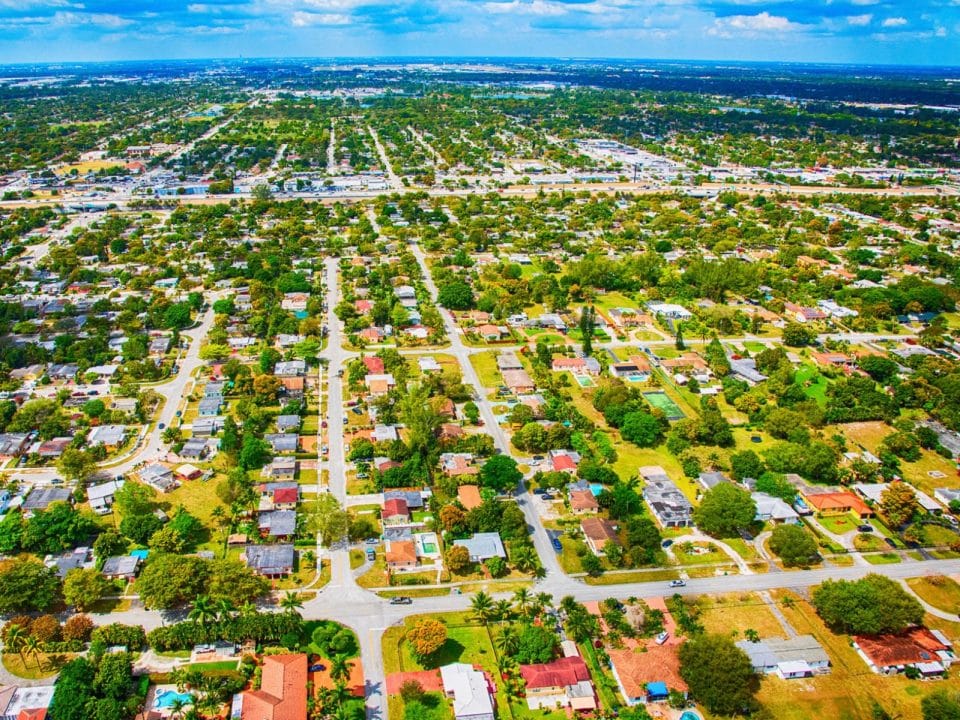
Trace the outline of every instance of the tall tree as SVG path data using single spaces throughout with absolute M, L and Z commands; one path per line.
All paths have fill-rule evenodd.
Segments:
M 724 715 L 748 714 L 756 707 L 755 695 L 758 685 L 749 657 L 737 647 L 728 635 L 713 634 L 693 637 L 679 647 L 680 674 L 688 686 L 692 697 L 703 705 L 711 714 Z

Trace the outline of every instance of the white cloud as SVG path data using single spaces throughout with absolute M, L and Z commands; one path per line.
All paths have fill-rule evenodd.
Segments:
M 535 0 L 528 2 L 521 0 L 512 0 L 508 2 L 485 2 L 482 7 L 488 12 L 497 14 L 528 15 L 543 17 L 554 17 L 567 14 L 568 8 L 562 3 L 550 2 L 546 0 Z M 577 6 L 578 9 L 586 6 Z
M 134 21 L 117 15 L 102 13 L 79 13 L 64 11 L 58 11 L 53 15 L 52 24 L 56 26 L 71 26 L 90 25 L 106 29 L 118 29 L 131 25 Z
M 848 16 L 846 19 L 848 24 L 852 26 L 864 26 L 869 25 L 874 15 L 867 13 L 869 14 L 864 14 L 852 16 Z
M 351 24 L 352 21 L 349 15 L 341 13 L 317 13 L 298 11 L 293 13 L 292 20 L 293 27 L 330 26 L 343 26 Z
M 802 31 L 809 26 L 794 22 L 785 17 L 773 15 L 766 11 L 755 15 L 738 15 L 716 19 L 713 25 L 707 31 L 709 35 L 725 38 L 740 37 L 749 37 L 754 38 L 766 35 L 776 35 Z
M 899 27 L 907 25 L 908 23 L 907 19 L 903 17 L 892 17 L 886 19 L 882 22 L 882 26 L 886 28 Z

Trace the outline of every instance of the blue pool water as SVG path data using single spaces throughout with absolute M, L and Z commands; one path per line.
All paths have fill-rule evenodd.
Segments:
M 172 707 L 174 703 L 179 700 L 184 703 L 189 704 L 193 702 L 193 696 L 188 693 L 180 693 L 170 690 L 165 690 L 157 693 L 154 699 L 154 708 L 156 709 Z
M 591 492 L 595 497 L 600 495 L 604 488 L 603 484 L 595 483 L 591 483 L 589 487 Z
M 680 720 L 701 720 L 701 717 L 696 713 L 692 711 L 686 711 L 680 716 Z

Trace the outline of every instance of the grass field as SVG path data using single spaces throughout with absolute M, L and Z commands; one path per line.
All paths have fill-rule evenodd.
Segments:
M 947 612 L 957 612 L 960 607 L 960 585 L 950 577 L 940 576 L 929 576 L 918 578 L 914 578 L 907 581 L 911 588 L 925 601 L 931 605 Z
M 829 383 L 812 364 L 807 363 L 802 365 L 798 368 L 794 378 L 795 383 L 801 386 L 808 397 L 814 399 L 821 405 L 825 405 L 826 401 L 826 390 Z
M 26 653 L 22 656 L 16 653 L 3 653 L 2 662 L 5 669 L 17 677 L 34 680 L 48 678 L 54 676 L 62 666 L 74 658 L 74 654 L 66 653 L 49 655 L 41 653 L 36 656 Z
M 490 388 L 494 388 L 501 384 L 502 380 L 496 361 L 498 351 L 486 351 L 470 355 L 470 359 L 481 383 L 486 387 Z
M 701 611 L 700 620 L 707 631 L 723 634 L 734 634 L 739 637 L 743 637 L 745 632 L 750 629 L 755 630 L 761 638 L 776 637 L 786 638 L 786 633 L 774 614 L 756 593 L 744 593 L 715 596 L 703 596 L 698 599 L 697 604 Z
M 872 673 L 850 645 L 848 636 L 834 634 L 825 627 L 807 601 L 787 591 L 778 591 L 775 596 L 781 599 L 788 596 L 792 598 L 790 606 L 781 604 L 781 610 L 798 634 L 813 634 L 830 656 L 832 666 L 830 675 L 798 680 L 782 680 L 767 675 L 762 681 L 758 699 L 776 720 L 807 720 L 811 718 L 831 718 L 855 720 L 873 720 L 872 708 L 876 700 L 889 715 L 906 720 L 921 720 L 920 699 L 934 689 L 944 689 L 954 693 L 960 690 L 960 679 L 956 675 L 935 683 L 912 681 L 902 676 L 888 677 Z

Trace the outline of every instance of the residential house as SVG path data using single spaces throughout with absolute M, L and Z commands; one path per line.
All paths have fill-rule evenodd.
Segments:
M 274 453 L 293 453 L 298 450 L 299 440 L 299 435 L 284 433 L 278 433 L 276 434 L 267 434 L 263 437 L 270 445 Z
M 174 471 L 174 477 L 181 481 L 198 479 L 203 476 L 203 471 L 196 466 L 189 463 L 179 465 Z
M 577 711 L 592 711 L 597 709 L 597 702 L 594 688 L 589 670 L 582 657 L 578 655 L 561 658 L 548 663 L 525 665 L 520 665 L 520 673 L 525 682 L 527 705 L 530 710 L 568 708 Z
M 873 672 L 886 675 L 898 674 L 910 667 L 915 667 L 925 677 L 934 677 L 943 676 L 955 658 L 952 642 L 936 629 L 932 631 L 924 627 L 914 627 L 902 633 L 871 636 L 853 636 L 853 647 Z
M 264 577 L 275 578 L 283 577 L 293 572 L 294 560 L 294 546 L 290 544 L 278 544 L 274 545 L 246 545 L 241 555 L 241 560 L 256 573 Z
M 136 555 L 126 555 L 122 556 L 114 556 L 106 559 L 101 569 L 101 574 L 106 578 L 110 580 L 121 579 L 127 582 L 131 582 L 136 578 L 141 562 L 140 556 Z
M 612 542 L 616 545 L 621 545 L 616 526 L 610 521 L 604 518 L 585 518 L 580 522 L 580 527 L 587 545 L 595 556 L 602 557 L 605 553 L 605 547 L 608 542 Z
M 759 522 L 772 522 L 776 524 L 787 523 L 798 523 L 799 515 L 793 507 L 781 499 L 762 492 L 752 492 L 751 496 L 757 508 L 755 520 Z
M 688 527 L 693 525 L 693 507 L 691 503 L 660 466 L 646 466 L 639 469 L 645 480 L 643 498 L 662 527 Z
M 75 569 L 88 568 L 93 566 L 93 554 L 91 548 L 85 546 L 76 548 L 55 558 L 51 561 L 45 563 L 49 567 L 56 566 L 58 578 L 64 579 L 69 571 Z
M 649 311 L 655 315 L 658 315 L 671 320 L 688 320 L 693 317 L 692 313 L 682 306 L 676 304 L 657 302 L 649 302 L 645 305 Z
M 729 478 L 722 472 L 701 472 L 698 477 L 698 481 L 705 491 L 708 491 L 721 484 L 726 482 L 730 482 Z
M 206 440 L 202 438 L 190 438 L 184 444 L 180 451 L 179 456 L 186 459 L 197 460 L 202 460 L 207 455 L 208 449 L 208 445 Z
M 523 368 L 523 365 L 515 353 L 511 352 L 503 352 L 497 356 L 497 364 L 498 368 L 501 372 L 509 370 L 519 370 Z
M 378 375 L 385 373 L 385 366 L 382 358 L 375 356 L 363 356 L 361 359 L 366 368 L 368 373 Z
M 290 540 L 296 535 L 297 515 L 295 510 L 273 510 L 260 513 L 258 517 L 258 528 L 262 536 L 268 537 L 274 539 Z
M 384 502 L 393 499 L 403 499 L 406 503 L 407 507 L 410 511 L 421 510 L 425 508 L 424 496 L 429 497 L 431 491 L 427 490 L 422 492 L 414 490 L 391 490 L 383 492 L 383 498 Z
M 527 372 L 523 368 L 512 370 L 505 370 L 501 372 L 505 386 L 511 391 L 516 394 L 523 393 L 532 393 L 535 389 L 535 384 Z
M 30 438 L 28 434 L 24 433 L 2 433 L 0 436 L 0 458 L 5 460 L 21 456 L 27 449 L 30 445 Z
M 371 432 L 371 440 L 375 443 L 384 443 L 397 441 L 399 438 L 397 427 L 393 425 L 377 424 Z
M 284 415 L 279 415 L 276 419 L 277 430 L 282 433 L 286 433 L 291 431 L 296 432 L 299 430 L 301 422 L 300 416 L 295 414 L 288 414 Z
M 471 562 L 483 562 L 493 557 L 498 557 L 504 559 L 507 557 L 503 543 L 498 532 L 487 532 L 485 533 L 477 533 L 466 539 L 459 539 L 454 541 L 454 545 L 466 547 L 470 555 Z
M 275 481 L 293 480 L 296 474 L 297 464 L 296 458 L 288 457 L 274 457 L 268 465 L 263 468 L 262 473 L 265 477 Z
M 102 515 L 110 513 L 114 499 L 114 495 L 124 484 L 123 479 L 109 481 L 105 483 L 89 486 L 88 485 L 87 492 L 88 501 L 92 510 L 96 513 Z
M 859 496 L 849 491 L 825 492 L 814 492 L 809 489 L 802 492 L 803 499 L 807 505 L 813 508 L 816 512 L 826 515 L 834 515 L 852 513 L 861 518 L 867 518 L 873 516 L 874 512 Z
M 457 498 L 461 505 L 468 511 L 480 506 L 483 501 L 478 486 L 471 484 L 457 486 Z
M 38 447 L 37 452 L 40 457 L 46 459 L 59 458 L 65 450 L 69 447 L 73 440 L 71 437 L 60 437 L 42 442 Z
M 731 373 L 734 377 L 747 383 L 748 385 L 753 386 L 767 379 L 767 376 L 758 371 L 756 365 L 756 360 L 753 358 L 735 358 L 729 360 L 731 368 Z
M 225 416 L 198 418 L 193 421 L 191 429 L 193 438 L 207 438 L 211 437 L 217 432 L 222 429 L 225 421 Z
M 754 642 L 747 640 L 738 641 L 736 645 L 749 657 L 754 670 L 757 674 L 774 674 L 783 679 L 794 679 L 829 673 L 830 669 L 829 657 L 817 640 L 811 635 L 800 635 L 788 639 L 772 638 Z
M 295 510 L 300 498 L 299 493 L 299 485 L 295 482 L 271 482 L 260 485 L 260 495 L 259 511 L 282 510 Z
M 282 654 L 264 656 L 259 690 L 248 690 L 235 697 L 231 713 L 231 717 L 237 720 L 307 720 L 308 680 L 308 663 L 306 654 Z
M 53 502 L 63 502 L 72 503 L 73 499 L 73 493 L 69 490 L 65 488 L 49 487 L 34 487 L 24 501 L 21 508 L 28 517 L 38 510 L 46 510 Z
M 474 458 L 472 453 L 442 453 L 439 459 L 440 467 L 444 474 L 449 477 L 457 477 L 475 475 L 479 474 L 479 468 L 473 464 Z
M 387 540 L 385 543 L 385 558 L 387 568 L 392 571 L 405 571 L 412 570 L 417 568 L 417 556 L 416 543 L 411 539 L 409 540 Z
M 52 704 L 55 688 L 54 684 L 47 685 L 27 686 L 20 687 L 10 686 L 0 689 L 0 720 L 45 720 L 48 716 L 48 709 Z
M 581 375 L 599 375 L 601 368 L 599 361 L 593 357 L 588 356 L 586 357 L 558 357 L 553 359 L 551 367 L 553 371 L 559 372 L 568 371 L 574 374 Z
M 569 502 L 572 513 L 578 515 L 595 513 L 599 511 L 599 505 L 596 498 L 590 489 L 584 489 L 572 490 L 569 494 Z
M 455 663 L 440 667 L 440 671 L 444 694 L 453 701 L 454 720 L 495 720 L 493 690 L 490 683 L 483 672 L 465 663 Z
M 306 362 L 303 360 L 290 360 L 277 362 L 274 368 L 274 374 L 278 377 L 294 377 L 306 375 Z
M 399 526 L 408 525 L 411 519 L 410 512 L 405 499 L 403 498 L 385 499 L 381 513 L 381 519 L 384 525 Z
M 368 374 L 364 379 L 365 386 L 370 397 L 380 397 L 385 395 L 397 385 L 394 376 L 388 372 L 383 374 Z
M 580 461 L 580 454 L 574 451 L 563 449 L 551 450 L 548 454 L 548 460 L 551 470 L 555 472 L 564 472 L 572 475 L 576 473 L 577 467 Z
M 103 425 L 91 429 L 87 437 L 87 442 L 90 447 L 95 447 L 102 444 L 109 452 L 116 451 L 123 443 L 125 435 L 125 427 L 121 425 Z
M 171 469 L 158 463 L 154 463 L 140 470 L 138 474 L 142 482 L 161 492 L 169 492 L 178 486 Z
M 631 648 L 608 650 L 612 673 L 626 704 L 631 706 L 668 700 L 670 690 L 686 694 L 688 686 L 681 676 L 677 646 L 672 644 L 649 644 L 644 652 L 640 653 Z
M 418 364 L 421 371 L 425 374 L 436 372 L 439 372 L 443 369 L 434 356 L 420 356 L 418 359 Z
M 475 328 L 475 332 L 483 339 L 489 342 L 497 341 L 509 336 L 509 329 L 505 326 L 500 326 L 488 323 L 479 325 Z
M 951 503 L 955 500 L 960 501 L 960 489 L 942 488 L 936 488 L 934 491 L 935 498 L 941 502 L 945 507 L 950 508 Z
M 301 400 L 304 396 L 306 384 L 305 378 L 301 376 L 285 376 L 279 378 L 285 396 L 291 400 Z
M 884 492 L 890 487 L 891 483 L 856 483 L 850 487 L 870 503 L 875 506 L 880 503 Z M 943 509 L 939 503 L 922 491 L 904 483 L 913 493 L 920 507 L 926 512 L 932 514 L 941 514 Z

